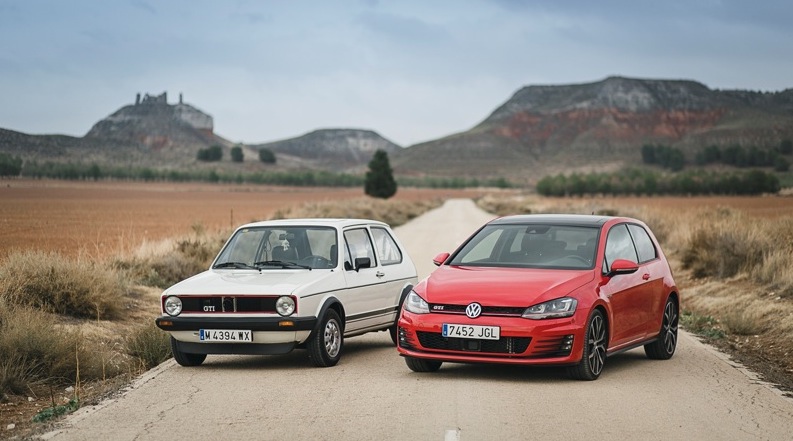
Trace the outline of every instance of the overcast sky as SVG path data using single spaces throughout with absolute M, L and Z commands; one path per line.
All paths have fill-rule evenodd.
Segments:
M 467 0 L 232 1 L 194 0 L 0 0 L 0 127 L 32 134 L 84 135 L 94 123 L 135 100 L 136 93 L 167 94 L 171 104 L 183 93 L 184 101 L 213 116 L 216 133 L 234 142 L 259 143 L 299 136 L 319 128 L 368 128 L 405 147 L 472 128 L 523 86 L 595 82 L 611 75 L 645 78 L 697 80 L 711 88 L 779 91 L 793 87 L 793 3 L 789 0 L 736 1 L 728 0 L 575 0 L 571 1 Z

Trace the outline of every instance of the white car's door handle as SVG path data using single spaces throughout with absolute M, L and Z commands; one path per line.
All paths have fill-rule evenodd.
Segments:
M 381 278 L 385 276 L 385 274 L 379 271 L 376 273 L 376 277 Z

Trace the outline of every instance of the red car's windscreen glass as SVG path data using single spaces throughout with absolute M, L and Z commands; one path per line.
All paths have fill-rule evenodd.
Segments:
M 450 263 L 452 265 L 524 267 L 570 269 L 585 269 L 594 268 L 599 228 L 563 225 L 540 225 L 512 224 L 500 225 L 485 226 L 457 252 Z

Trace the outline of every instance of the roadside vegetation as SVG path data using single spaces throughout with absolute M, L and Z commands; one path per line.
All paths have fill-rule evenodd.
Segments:
M 652 207 L 651 199 L 640 206 L 611 205 L 608 198 L 587 199 L 581 198 L 546 198 L 528 195 L 485 196 L 477 202 L 485 210 L 501 215 L 520 213 L 565 213 L 623 215 L 637 218 L 647 223 L 654 232 L 668 257 L 682 294 L 681 326 L 729 353 L 763 375 L 767 381 L 778 384 L 793 393 L 793 220 L 787 217 L 751 217 L 736 209 L 716 207 L 682 210 Z
M 23 161 L 19 158 L 10 156 L 0 158 L 0 176 L 17 176 L 36 179 L 52 179 L 98 181 L 103 180 L 122 180 L 152 182 L 195 182 L 251 184 L 291 186 L 346 187 L 364 187 L 366 177 L 362 175 L 321 171 L 299 170 L 247 172 L 200 167 L 180 170 L 145 167 L 125 167 L 101 166 L 96 164 Z M 396 176 L 397 185 L 405 187 L 430 188 L 450 188 L 454 189 L 483 187 L 512 188 L 514 184 L 503 178 L 484 179 L 452 177 L 452 178 Z M 275 157 L 267 154 L 268 150 L 260 150 L 260 160 L 265 163 L 275 163 Z M 202 163 L 217 162 L 213 159 L 201 159 Z
M 231 231 L 208 232 L 199 224 L 183 237 L 158 243 L 145 243 L 135 250 L 120 252 L 109 258 L 95 259 L 66 257 L 54 252 L 28 251 L 12 252 L 0 262 L 0 429 L 11 423 L 21 426 L 19 409 L 24 405 L 23 418 L 28 424 L 32 421 L 41 422 L 74 411 L 82 405 L 94 403 L 143 372 L 156 366 L 172 356 L 168 336 L 154 325 L 154 319 L 159 313 L 159 295 L 162 289 L 208 268 Z M 341 204 L 337 201 L 297 205 L 274 212 L 269 218 L 324 217 L 353 217 L 378 219 L 396 227 L 441 204 L 442 200 L 407 201 L 359 198 Z

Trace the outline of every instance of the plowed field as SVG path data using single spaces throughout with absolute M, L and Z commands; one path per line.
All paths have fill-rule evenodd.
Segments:
M 183 236 L 198 228 L 208 231 L 228 229 L 249 221 L 266 219 L 277 210 L 304 203 L 334 200 L 342 201 L 365 197 L 361 188 L 301 188 L 266 186 L 181 183 L 79 182 L 63 181 L 0 180 L 0 259 L 12 250 L 53 250 L 68 256 L 101 257 L 128 250 L 144 242 Z M 441 197 L 474 197 L 483 192 L 472 190 L 409 189 L 400 189 L 394 199 L 410 200 Z

